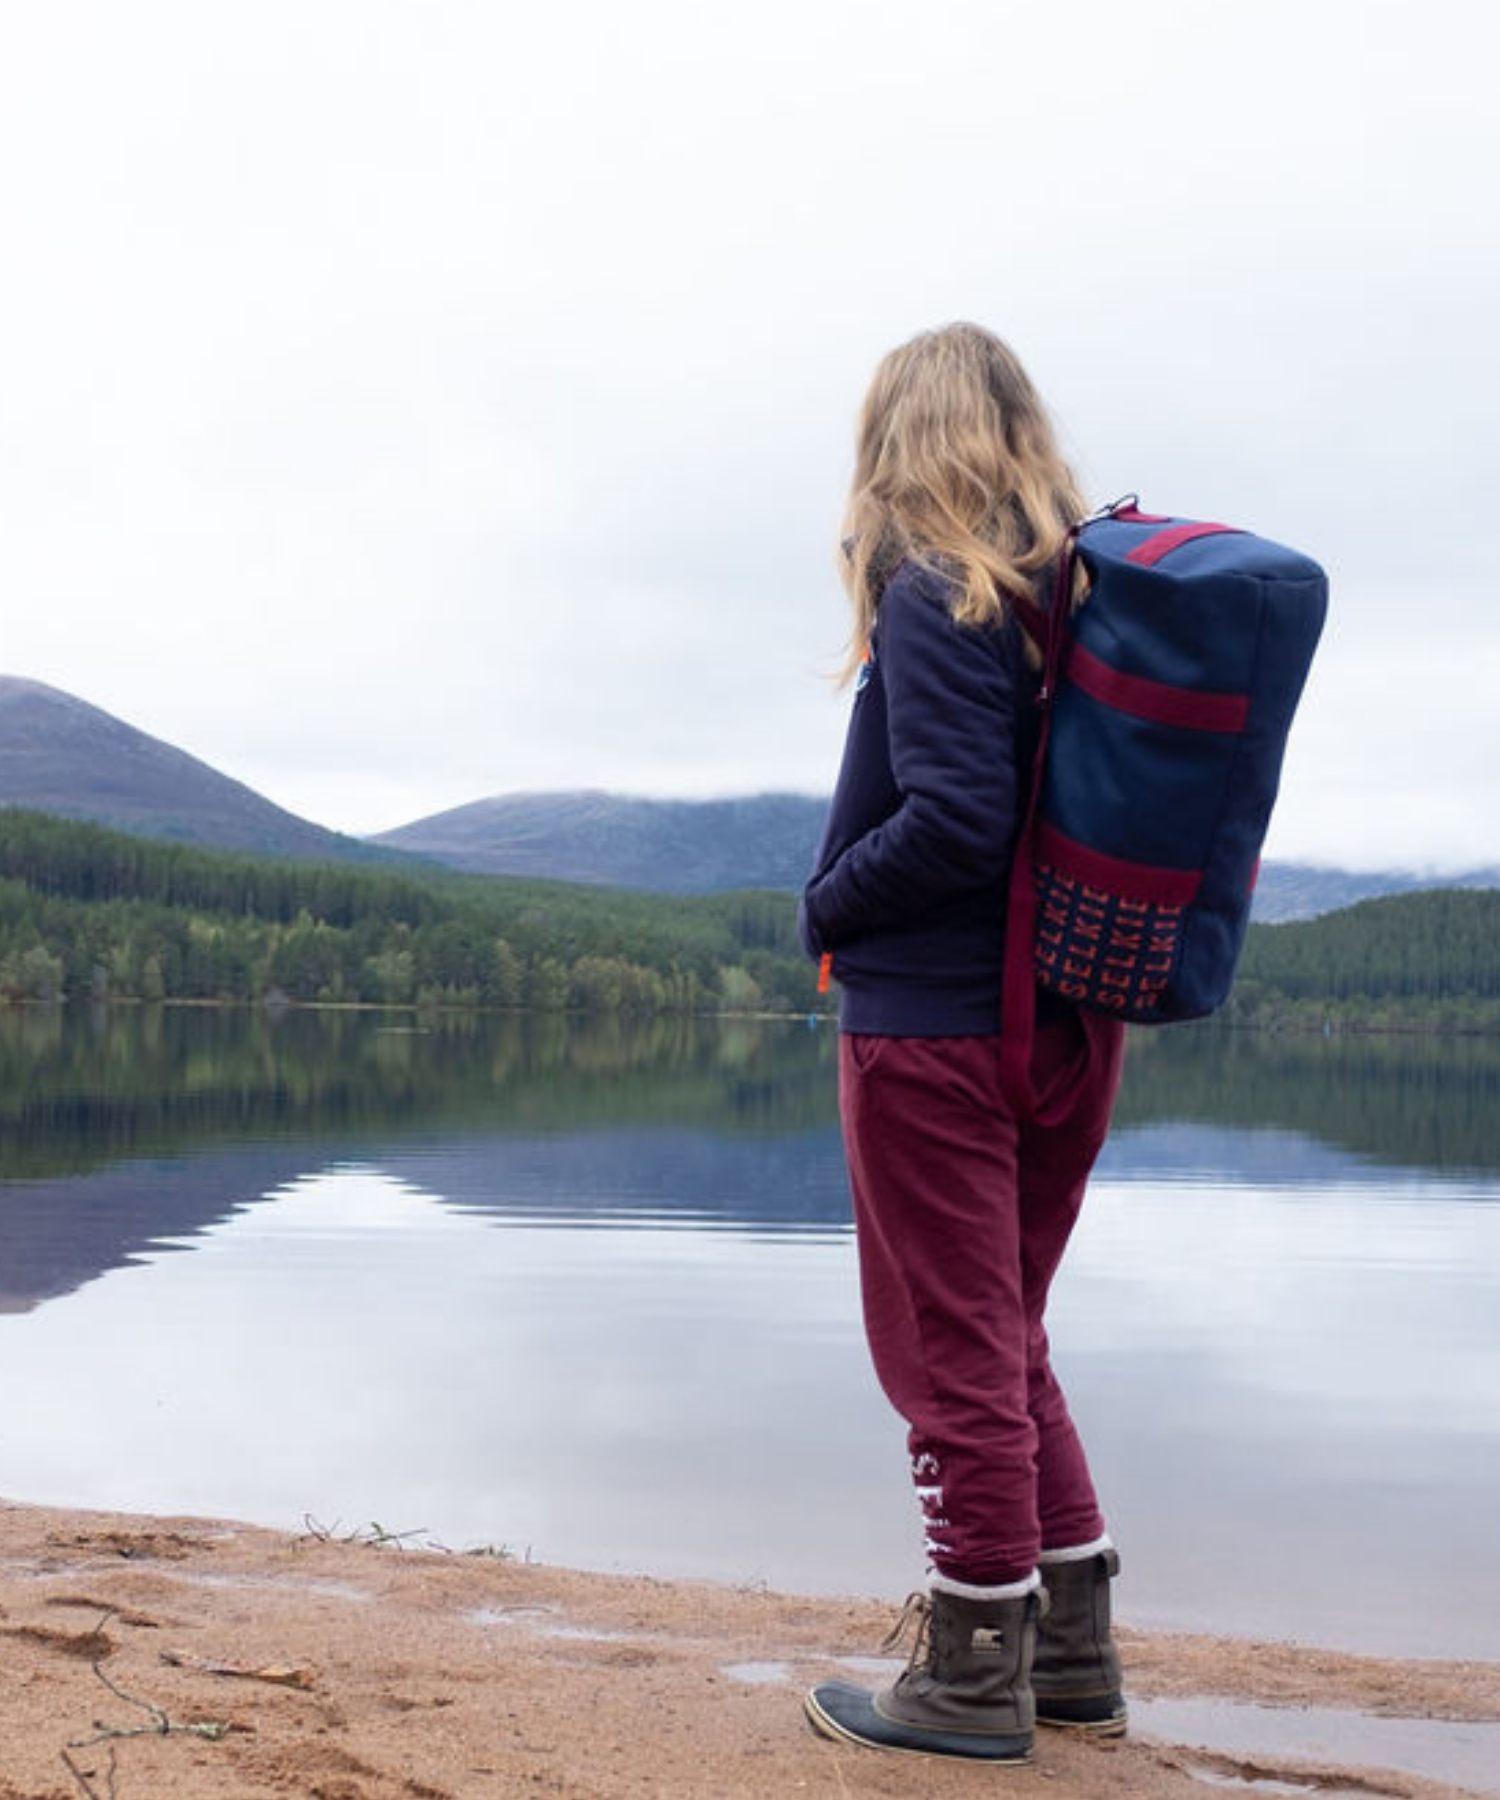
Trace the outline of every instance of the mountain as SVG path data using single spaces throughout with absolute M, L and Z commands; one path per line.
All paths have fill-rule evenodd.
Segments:
M 827 802 L 821 798 L 778 793 L 715 801 L 654 800 L 590 790 L 502 795 L 474 802 L 388 831 L 371 841 L 412 851 L 466 871 L 543 877 L 682 893 L 704 893 L 744 887 L 798 890 L 811 865 Z M 1278 922 L 1313 917 L 1379 895 L 1438 887 L 1500 887 L 1500 867 L 1444 876 L 1405 871 L 1358 872 L 1294 863 L 1267 862 L 1261 870 L 1253 911 L 1258 922 Z
M 784 793 L 705 801 L 657 800 L 585 790 L 502 795 L 473 802 L 380 834 L 371 842 L 423 855 L 459 869 L 692 894 L 747 888 L 798 890 L 807 877 L 826 807 L 825 800 Z
M 797 891 L 811 864 L 827 804 L 823 798 L 779 792 L 708 801 L 646 799 L 594 790 L 507 794 L 473 802 L 363 840 L 341 835 L 299 817 L 182 751 L 67 693 L 35 681 L 0 675 L 0 803 L 95 822 L 142 836 L 285 856 L 386 861 L 414 857 L 465 870 L 688 894 L 746 888 Z M 1500 887 L 1500 867 L 1441 877 L 1402 869 L 1367 873 L 1271 861 L 1261 871 L 1253 916 L 1264 923 L 1314 917 L 1374 896 L 1436 887 Z
M 43 683 L 0 675 L 0 803 L 90 821 L 142 836 L 288 856 L 372 860 L 382 859 L 382 853 L 358 839 L 332 832 L 286 811 L 189 754 L 143 732 L 95 706 Z
M 1268 862 L 1262 865 L 1251 914 L 1257 922 L 1275 923 L 1315 917 L 1370 899 L 1398 893 L 1451 888 L 1487 889 L 1500 887 L 1500 867 L 1481 868 L 1455 874 L 1395 870 L 1360 872 L 1295 863 Z

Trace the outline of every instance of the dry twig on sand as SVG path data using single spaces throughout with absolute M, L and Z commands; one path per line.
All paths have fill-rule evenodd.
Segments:
M 358 1527 L 345 1531 L 337 1519 L 332 1526 L 325 1526 L 311 1514 L 304 1514 L 305 1535 L 316 1542 L 358 1544 L 373 1548 L 405 1548 L 409 1540 L 425 1540 L 429 1537 L 425 1527 L 399 1532 L 389 1531 L 374 1520 L 366 1527 Z
M 116 1800 L 115 1774 L 116 1766 L 115 1748 L 112 1743 L 109 1748 L 109 1760 L 105 1775 L 105 1787 L 101 1790 L 94 1785 L 93 1774 L 80 1768 L 66 1748 L 60 1752 L 61 1758 L 85 1800 Z
M 145 1712 L 152 1722 L 148 1725 L 118 1727 L 96 1720 L 95 1736 L 69 1740 L 69 1748 L 87 1748 L 102 1742 L 149 1736 L 186 1735 L 216 1741 L 226 1736 L 233 1727 L 225 1720 L 174 1723 L 160 1707 L 128 1693 L 112 1680 L 96 1660 L 91 1665 L 94 1674 L 105 1687 L 119 1699 Z
M 314 1673 L 310 1666 L 300 1664 L 272 1663 L 261 1665 L 236 1664 L 199 1656 L 181 1650 L 167 1650 L 160 1653 L 160 1660 L 167 1666 L 186 1669 L 217 1677 L 256 1681 L 289 1688 L 308 1689 L 314 1685 Z
M 150 1736 L 190 1736 L 209 1741 L 221 1741 L 234 1727 L 226 1720 L 173 1722 L 160 1706 L 131 1694 L 112 1680 L 96 1657 L 90 1664 L 94 1676 L 115 1697 L 147 1714 L 150 1724 L 117 1726 L 95 1719 L 93 1736 L 71 1739 L 59 1755 L 85 1800 L 115 1800 L 116 1745 L 119 1741 Z M 108 1762 L 104 1774 L 104 1789 L 95 1786 L 96 1772 L 83 1770 L 69 1752 L 108 1744 Z M 103 1614 L 95 1631 L 102 1634 L 104 1626 L 113 1615 L 112 1608 Z

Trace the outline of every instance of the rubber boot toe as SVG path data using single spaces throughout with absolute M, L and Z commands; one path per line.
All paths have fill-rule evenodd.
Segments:
M 820 1684 L 807 1695 L 803 1706 L 813 1728 L 826 1737 L 872 1748 L 905 1751 L 909 1753 L 1001 1763 L 1025 1763 L 1033 1760 L 1034 1734 L 960 1731 L 947 1727 L 926 1727 L 893 1718 L 881 1710 L 876 1694 L 843 1681 Z

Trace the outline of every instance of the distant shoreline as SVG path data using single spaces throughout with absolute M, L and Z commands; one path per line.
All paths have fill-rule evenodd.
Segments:
M 556 1008 L 460 1002 L 319 1001 L 272 997 L 249 999 L 212 996 L 170 996 L 153 1000 L 131 995 L 111 995 L 105 998 L 74 996 L 44 999 L 0 995 L 0 1011 L 48 1013 L 68 1009 L 137 1011 L 142 1009 L 215 1011 L 282 1016 L 289 1014 L 391 1014 L 415 1018 L 472 1017 L 518 1017 L 593 1021 L 615 1019 L 644 1022 L 656 1018 L 802 1023 L 837 1029 L 837 1010 L 791 1009 L 620 1009 Z M 1493 1023 L 1460 1024 L 1419 1019 L 1407 1022 L 1286 1018 L 1262 1022 L 1217 1016 L 1204 1019 L 1133 1027 L 1134 1032 L 1151 1035 L 1159 1031 L 1199 1030 L 1266 1038 L 1438 1037 L 1443 1038 L 1484 1038 L 1500 1036 L 1500 1017 Z

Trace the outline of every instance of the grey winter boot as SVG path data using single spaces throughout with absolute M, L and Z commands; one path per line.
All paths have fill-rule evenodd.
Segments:
M 1037 1590 L 1015 1598 L 975 1600 L 935 1589 L 930 1597 L 914 1593 L 883 1649 L 893 1649 L 914 1616 L 919 1627 L 906 1669 L 891 1686 L 875 1694 L 842 1681 L 821 1684 L 807 1695 L 804 1708 L 813 1727 L 825 1736 L 872 1747 L 1006 1763 L 1028 1763 L 1033 1752 L 1035 1712 L 1029 1681 L 1040 1601 Z
M 1127 1713 L 1123 1697 L 1121 1662 L 1111 1636 L 1110 1579 L 1119 1571 L 1119 1556 L 1111 1545 L 1084 1558 L 1056 1560 L 1043 1555 L 1040 1573 L 1051 1604 L 1039 1627 L 1033 1669 L 1037 1722 L 1044 1726 L 1067 1727 L 1102 1736 L 1121 1736 L 1127 1729 Z

